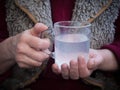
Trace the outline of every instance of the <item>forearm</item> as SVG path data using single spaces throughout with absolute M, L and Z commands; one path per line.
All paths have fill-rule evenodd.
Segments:
M 4 73 L 6 71 L 12 66 L 14 65 L 15 61 L 14 62 L 14 57 L 11 56 L 13 56 L 12 53 L 13 55 L 12 50 L 12 46 L 11 48 L 12 42 L 12 37 L 9 38 L 0 43 L 0 74 Z
M 100 65 L 99 68 L 101 70 L 110 71 L 108 70 L 112 71 L 113 69 L 113 71 L 118 69 L 118 65 L 115 55 L 112 53 L 113 52 L 107 49 L 101 49 L 103 50 L 98 50 L 98 52 L 102 55 L 104 60 L 103 61 Z

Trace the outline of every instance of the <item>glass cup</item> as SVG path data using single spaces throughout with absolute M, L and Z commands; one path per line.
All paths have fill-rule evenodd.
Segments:
M 87 22 L 70 21 L 59 21 L 61 22 L 57 22 L 54 24 L 55 40 L 55 63 L 57 63 L 59 67 L 60 68 L 63 63 L 67 63 L 69 67 L 69 64 L 70 60 L 77 60 L 79 55 L 83 55 L 83 56 L 87 62 L 88 58 L 88 56 L 90 45 L 90 33 L 91 29 L 90 31 L 91 24 Z

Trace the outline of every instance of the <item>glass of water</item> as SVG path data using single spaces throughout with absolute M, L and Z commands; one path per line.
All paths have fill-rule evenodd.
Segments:
M 79 55 L 83 55 L 84 58 L 85 56 L 85 60 L 88 60 L 88 56 L 90 45 L 90 33 L 91 29 L 90 31 L 91 24 L 87 22 L 70 21 L 59 21 L 61 22 L 57 22 L 54 24 L 55 40 L 55 63 L 57 63 L 59 67 L 60 68 L 63 63 L 67 63 L 69 65 L 70 60 L 77 60 Z

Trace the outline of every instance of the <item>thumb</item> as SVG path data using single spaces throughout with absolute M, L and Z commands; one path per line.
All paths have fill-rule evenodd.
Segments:
M 42 23 L 39 23 L 35 24 L 35 25 L 30 31 L 31 34 L 35 36 L 39 36 L 41 32 L 42 32 L 48 29 L 48 27 Z
M 95 66 L 95 60 L 94 59 L 90 59 L 87 64 L 88 68 L 91 69 L 95 68 L 96 64 Z

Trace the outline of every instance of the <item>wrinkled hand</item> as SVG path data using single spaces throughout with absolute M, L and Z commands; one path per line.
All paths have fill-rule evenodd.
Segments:
M 62 74 L 63 78 L 66 79 L 70 79 L 68 78 L 75 79 L 84 78 L 90 76 L 93 71 L 99 68 L 99 67 L 103 61 L 104 60 L 102 56 L 100 55 L 102 54 L 98 54 L 100 53 L 96 50 L 91 49 L 89 55 L 89 59 L 87 63 L 86 62 L 84 58 L 85 57 L 79 56 L 77 61 L 72 60 L 71 59 L 70 64 L 69 68 L 67 64 L 62 64 L 61 67 L 61 71 L 58 67 L 57 64 L 53 64 L 52 68 L 54 73 L 58 74 Z
M 48 49 L 48 48 L 50 45 L 50 40 L 45 38 L 44 39 L 39 37 L 42 31 L 46 30 L 47 29 L 47 25 L 46 27 L 45 25 L 41 23 L 37 23 L 33 28 L 25 31 L 17 35 L 12 37 L 12 52 L 13 56 L 15 59 L 18 65 L 23 68 L 29 68 L 37 66 L 40 66 L 45 59 L 46 61 L 46 58 L 50 57 L 45 53 L 42 51 Z

